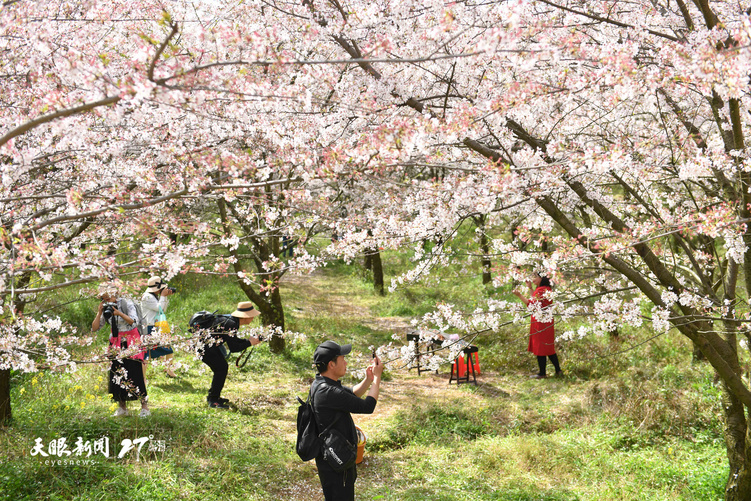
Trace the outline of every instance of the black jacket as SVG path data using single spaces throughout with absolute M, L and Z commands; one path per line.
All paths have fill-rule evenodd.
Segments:
M 247 339 L 237 338 L 237 332 L 239 329 L 239 320 L 231 315 L 217 315 L 211 330 L 211 336 L 222 340 L 230 352 L 240 352 L 251 346 L 251 342 Z M 218 345 L 207 345 L 206 349 L 214 349 L 219 350 Z
M 364 399 L 356 396 L 350 388 L 342 386 L 340 382 L 325 377 L 318 374 L 312 384 L 310 390 L 314 414 L 317 421 L 319 432 L 327 427 L 339 416 L 332 429 L 337 429 L 353 444 L 357 444 L 357 434 L 351 413 L 360 414 L 372 414 L 377 402 L 375 398 L 368 396 Z

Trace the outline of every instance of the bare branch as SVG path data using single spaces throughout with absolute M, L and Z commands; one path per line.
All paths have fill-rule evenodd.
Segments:
M 623 28 L 632 29 L 636 29 L 636 27 L 625 23 L 601 16 L 580 11 L 560 5 L 548 0 L 538 0 L 541 2 L 555 8 L 595 20 Z M 656 36 L 677 42 L 679 41 L 678 37 L 648 29 L 647 32 Z

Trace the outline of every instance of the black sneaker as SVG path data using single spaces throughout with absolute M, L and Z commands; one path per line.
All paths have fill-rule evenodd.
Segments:
M 228 409 L 229 407 L 228 403 L 219 401 L 209 401 L 208 404 L 209 408 Z
M 207 403 L 216 402 L 227 404 L 231 401 L 230 400 L 222 397 L 219 397 L 215 399 L 211 399 L 210 397 L 207 397 Z

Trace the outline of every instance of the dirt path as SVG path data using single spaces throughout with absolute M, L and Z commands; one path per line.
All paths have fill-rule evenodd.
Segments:
M 377 413 L 369 416 L 357 416 L 358 424 L 362 427 L 377 427 L 379 421 L 387 419 L 399 411 L 412 407 L 417 400 L 424 403 L 453 402 L 461 401 L 469 406 L 487 396 L 506 397 L 510 394 L 502 389 L 500 379 L 489 374 L 481 374 L 474 392 L 460 391 L 455 382 L 449 383 L 450 365 L 447 363 L 439 369 L 439 374 L 422 372 L 419 376 L 416 370 L 390 369 L 390 379 L 382 384 L 382 391 Z M 367 306 L 353 302 L 345 284 L 338 283 L 319 271 L 309 275 L 303 276 L 285 275 L 281 287 L 292 287 L 300 298 L 294 304 L 296 316 L 309 318 L 319 315 L 344 317 L 375 330 L 385 331 L 400 335 L 406 344 L 405 334 L 411 330 L 410 319 L 405 317 L 375 317 Z
M 296 317 L 310 318 L 322 314 L 357 320 L 357 322 L 374 330 L 390 331 L 396 333 L 404 334 L 411 329 L 409 319 L 402 317 L 377 317 L 372 314 L 368 307 L 351 301 L 351 292 L 340 283 L 325 276 L 320 270 L 308 275 L 300 276 L 287 274 L 282 278 L 281 288 L 292 287 L 301 298 L 294 302 L 293 306 Z

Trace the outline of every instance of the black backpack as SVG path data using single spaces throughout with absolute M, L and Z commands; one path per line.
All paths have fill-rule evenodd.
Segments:
M 313 411 L 309 393 L 307 401 L 302 401 L 300 397 L 296 397 L 299 403 L 297 418 L 297 432 L 296 451 L 299 457 L 304 461 L 308 461 L 313 459 L 321 453 L 321 444 Z
M 323 431 L 319 433 L 312 405 L 311 393 L 305 403 L 298 396 L 299 408 L 298 406 L 296 452 L 303 461 L 308 461 L 320 456 L 336 471 L 340 472 L 350 468 L 355 465 L 357 454 L 357 447 L 347 441 L 339 431 L 332 429 L 333 425 L 339 420 L 339 413 L 330 424 Z
M 206 330 L 211 329 L 213 330 L 216 322 L 217 324 L 218 317 L 215 310 L 214 312 L 202 311 L 196 312 L 189 321 L 189 332 L 194 332 L 200 329 Z

